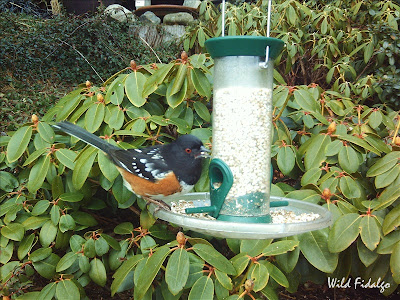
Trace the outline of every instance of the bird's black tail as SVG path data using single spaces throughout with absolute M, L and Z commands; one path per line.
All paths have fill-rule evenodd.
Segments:
M 52 126 L 56 128 L 89 144 L 103 151 L 108 154 L 110 150 L 120 149 L 119 148 L 115 146 L 110 144 L 102 139 L 80 127 L 76 125 L 66 121 L 62 121 Z

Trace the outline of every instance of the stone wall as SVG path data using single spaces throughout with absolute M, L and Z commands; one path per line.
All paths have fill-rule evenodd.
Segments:
M 179 41 L 185 33 L 185 27 L 196 21 L 192 14 L 185 12 L 178 12 L 165 15 L 162 20 L 151 11 L 147 11 L 138 18 L 133 12 L 118 4 L 109 5 L 105 10 L 105 14 L 121 22 L 128 22 L 132 24 L 130 27 L 130 33 L 132 36 L 139 37 L 152 47 L 156 47 L 164 43 L 169 43 L 173 41 Z M 184 6 L 187 6 L 197 8 L 201 1 L 197 0 L 184 0 Z

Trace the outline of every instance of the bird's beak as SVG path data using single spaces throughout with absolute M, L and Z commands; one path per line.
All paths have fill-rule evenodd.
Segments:
M 200 149 L 199 155 L 198 153 L 195 158 L 206 158 L 211 157 L 210 152 L 211 154 L 211 151 L 203 146 L 201 146 Z

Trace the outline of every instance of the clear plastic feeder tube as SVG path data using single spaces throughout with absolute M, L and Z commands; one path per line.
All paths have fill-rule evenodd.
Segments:
M 239 214 L 243 216 L 259 214 L 261 215 L 269 213 L 268 201 L 270 192 L 270 158 L 272 115 L 272 98 L 273 64 L 271 60 L 266 68 L 260 68 L 259 64 L 263 62 L 263 58 L 256 56 L 228 56 L 215 59 L 214 76 L 213 121 L 213 157 L 222 159 L 230 168 L 233 174 L 233 184 L 226 198 L 225 203 L 221 210 L 221 214 L 235 215 Z
M 212 149 L 213 157 L 223 160 L 231 169 L 233 176 L 233 184 L 219 213 L 225 215 L 247 217 L 255 217 L 269 215 L 269 210 L 271 154 L 273 67 L 273 59 L 269 59 L 265 65 L 266 46 L 272 47 L 268 52 L 273 55 L 280 51 L 283 42 L 277 39 L 261 37 L 235 36 L 237 37 L 222 37 L 208 40 L 206 45 L 214 60 L 213 127 L 213 145 Z

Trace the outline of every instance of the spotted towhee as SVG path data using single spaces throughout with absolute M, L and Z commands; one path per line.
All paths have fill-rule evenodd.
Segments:
M 113 145 L 80 127 L 69 122 L 63 121 L 52 126 L 91 145 L 101 150 L 107 154 L 109 158 L 116 166 L 123 178 L 126 187 L 132 192 L 148 201 L 156 204 L 164 208 L 170 208 L 162 200 L 171 195 L 182 194 L 189 192 L 200 177 L 202 169 L 202 157 L 208 157 L 209 150 L 204 147 L 202 142 L 196 137 L 192 135 L 183 135 L 177 138 L 177 140 L 169 144 L 155 146 L 139 149 L 132 149 L 124 150 Z

